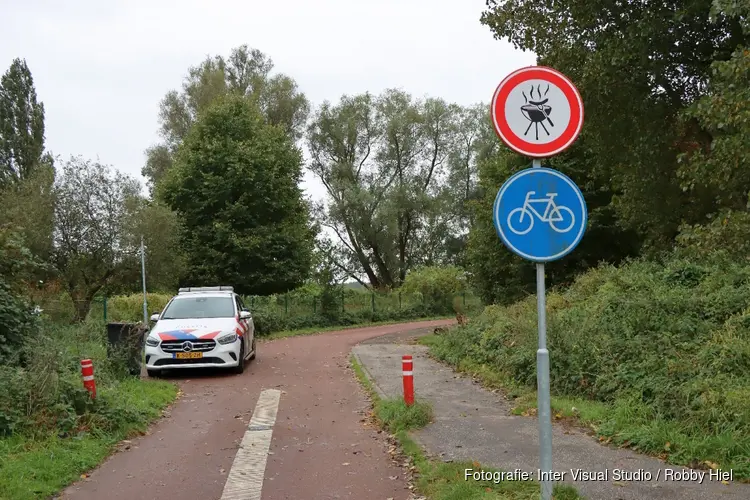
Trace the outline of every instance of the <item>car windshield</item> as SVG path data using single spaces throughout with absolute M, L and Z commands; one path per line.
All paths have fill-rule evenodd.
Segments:
M 162 319 L 186 319 L 209 318 L 225 318 L 234 317 L 233 299 L 230 297 L 185 297 L 174 299 L 165 311 Z

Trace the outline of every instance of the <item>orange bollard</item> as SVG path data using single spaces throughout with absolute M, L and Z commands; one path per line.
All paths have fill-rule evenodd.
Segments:
M 404 400 L 407 406 L 413 405 L 414 401 L 413 371 L 413 360 L 411 355 L 404 355 L 402 359 L 403 382 L 404 392 Z
M 84 388 L 88 390 L 93 400 L 96 396 L 96 385 L 94 377 L 93 362 L 89 359 L 85 359 L 81 361 L 81 368 Z

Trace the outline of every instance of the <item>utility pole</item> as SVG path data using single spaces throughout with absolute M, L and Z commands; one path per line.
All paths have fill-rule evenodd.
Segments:
M 143 295 L 143 321 L 145 326 L 148 327 L 147 297 L 146 284 L 145 261 L 145 249 L 143 236 L 141 236 L 141 255 L 142 273 Z

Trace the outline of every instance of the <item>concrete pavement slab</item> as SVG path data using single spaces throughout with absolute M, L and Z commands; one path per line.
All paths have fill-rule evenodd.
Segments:
M 414 357 L 414 383 L 416 397 L 429 401 L 433 406 L 435 417 L 434 422 L 414 433 L 414 437 L 433 457 L 456 461 L 477 461 L 485 466 L 511 471 L 518 469 L 531 473 L 537 478 L 539 463 L 538 440 L 538 420 L 533 417 L 514 416 L 510 413 L 511 405 L 502 395 L 485 389 L 467 377 L 459 376 L 449 367 L 430 358 L 427 353 L 428 348 L 404 340 L 415 337 L 413 333 L 408 337 L 397 335 L 370 339 L 353 348 L 353 352 L 381 395 L 387 397 L 403 397 L 401 355 L 410 354 Z M 556 472 L 565 473 L 563 482 L 575 486 L 582 495 L 591 500 L 626 500 L 667 499 L 671 500 L 750 499 L 750 485 L 735 482 L 725 485 L 717 478 L 709 478 L 709 471 L 694 471 L 628 450 L 604 446 L 581 430 L 553 424 L 553 467 Z M 606 479 L 584 479 L 573 477 L 577 469 L 592 474 L 607 473 Z M 677 473 L 686 473 L 701 479 L 678 479 Z

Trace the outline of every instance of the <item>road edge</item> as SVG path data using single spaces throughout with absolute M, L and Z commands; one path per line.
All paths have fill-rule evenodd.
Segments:
M 365 375 L 370 383 L 376 391 L 381 399 L 385 399 L 388 397 L 384 391 L 380 387 L 359 356 L 354 350 L 353 347 L 349 354 L 354 357 Z

